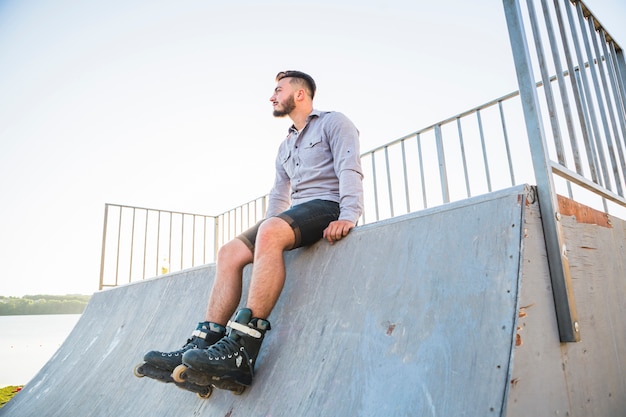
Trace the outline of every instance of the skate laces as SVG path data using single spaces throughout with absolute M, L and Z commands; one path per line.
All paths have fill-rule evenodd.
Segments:
M 244 349 L 238 342 L 233 339 L 229 337 L 224 337 L 215 344 L 208 349 L 208 353 L 210 357 L 226 359 L 226 357 L 231 358 L 235 356 L 239 355 L 239 351 Z
M 196 336 L 191 338 L 189 338 L 186 343 L 179 351 L 185 351 L 190 349 L 191 348 L 196 348 L 197 346 Z

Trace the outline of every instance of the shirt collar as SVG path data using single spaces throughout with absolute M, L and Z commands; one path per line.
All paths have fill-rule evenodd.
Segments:
M 319 110 L 313 109 L 309 115 L 308 114 L 306 122 L 307 126 L 308 124 L 313 117 L 318 117 L 320 116 L 322 112 Z M 289 133 L 293 133 L 297 132 L 297 130 L 293 124 L 292 124 L 288 130 Z

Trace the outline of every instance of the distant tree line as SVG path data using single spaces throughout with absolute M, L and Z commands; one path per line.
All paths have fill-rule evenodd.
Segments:
M 35 315 L 58 314 L 81 314 L 84 310 L 91 296 L 83 295 L 66 295 L 62 296 L 52 295 L 28 295 L 23 297 L 8 297 L 0 296 L 0 316 L 17 315 Z

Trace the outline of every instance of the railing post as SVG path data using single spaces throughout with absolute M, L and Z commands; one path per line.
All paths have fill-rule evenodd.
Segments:
M 624 50 L 620 49 L 614 53 L 615 59 L 616 75 L 618 79 L 619 90 L 623 98 L 621 102 L 622 104 L 621 110 L 624 111 L 626 110 L 624 107 L 625 105 L 624 101 L 626 101 L 626 62 L 624 58 Z
M 437 124 L 434 129 L 435 133 L 436 145 L 438 157 L 438 162 L 440 178 L 442 197 L 444 203 L 450 203 L 450 198 L 448 182 L 447 171 L 443 141 L 441 129 L 441 125 Z
M 219 224 L 219 219 L 220 215 L 214 217 L 214 254 L 213 258 L 215 263 L 217 261 L 217 257 L 219 245 L 219 235 L 220 231 Z
M 108 213 L 108 204 L 105 204 L 103 228 L 103 236 L 102 240 L 101 259 L 100 274 L 99 285 L 99 290 L 103 290 L 104 280 L 104 272 L 105 258 L 106 236 L 107 229 Z
M 559 332 L 561 342 L 575 342 L 580 340 L 580 332 L 573 294 L 570 272 L 558 208 L 558 201 L 552 175 L 552 170 L 548 152 L 533 72 L 521 11 L 518 0 L 503 0 L 509 34 L 518 81 L 536 181 L 545 240 Z

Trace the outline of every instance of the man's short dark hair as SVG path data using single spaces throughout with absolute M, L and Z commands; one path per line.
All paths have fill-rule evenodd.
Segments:
M 316 86 L 315 82 L 311 76 L 303 72 L 299 71 L 291 70 L 286 71 L 282 71 L 277 74 L 276 79 L 277 82 L 283 79 L 288 77 L 297 78 L 304 81 L 309 94 L 313 100 L 316 90 Z

